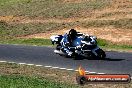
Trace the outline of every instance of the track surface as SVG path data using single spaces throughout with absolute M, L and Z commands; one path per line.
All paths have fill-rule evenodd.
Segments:
M 15 62 L 20 63 L 24 63 L 37 64 L 53 66 L 58 67 L 73 69 L 78 69 L 79 66 L 82 65 L 82 67 L 86 70 L 101 73 L 124 73 L 131 74 L 132 76 L 132 53 L 119 52 L 107 51 L 106 52 L 107 58 L 110 58 L 107 60 L 89 60 L 85 59 L 81 60 L 74 60 L 71 58 L 65 58 L 60 56 L 53 53 L 53 48 L 49 47 L 44 47 L 32 46 L 14 45 L 2 45 L 1 43 L 0 48 L 0 60 Z

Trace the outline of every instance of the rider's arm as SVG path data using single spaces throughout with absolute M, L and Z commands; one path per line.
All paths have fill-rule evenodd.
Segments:
M 69 43 L 68 39 L 68 35 L 66 34 L 65 34 L 62 39 L 61 41 L 61 45 L 64 47 L 68 47 L 67 46 Z
M 92 44 L 97 42 L 96 41 L 93 37 L 89 37 L 91 38 L 91 41 L 90 41 Z

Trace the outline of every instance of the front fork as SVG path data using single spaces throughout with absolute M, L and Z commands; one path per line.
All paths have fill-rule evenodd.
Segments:
M 100 49 L 97 45 L 96 48 L 95 47 L 92 51 L 93 55 L 94 53 L 97 57 L 98 55 L 96 51 L 96 50 Z

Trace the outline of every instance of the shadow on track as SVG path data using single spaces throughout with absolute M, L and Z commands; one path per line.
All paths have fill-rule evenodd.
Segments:
M 126 59 L 116 59 L 106 58 L 105 62 L 106 61 L 122 61 Z
M 82 56 L 74 57 L 65 57 L 64 55 L 65 58 L 75 60 L 85 60 L 83 59 L 90 60 L 95 60 L 108 61 L 122 61 L 126 59 L 111 58 L 109 57 L 102 59 L 100 59 L 96 57 L 87 57 L 87 58 Z
M 109 61 L 122 61 L 126 59 L 122 59 L 112 58 L 107 58 L 103 59 L 95 58 L 88 58 L 80 57 L 73 60 L 85 60 L 83 59 L 92 60 L 96 60 Z M 72 59 L 73 59 L 73 58 L 72 57 Z

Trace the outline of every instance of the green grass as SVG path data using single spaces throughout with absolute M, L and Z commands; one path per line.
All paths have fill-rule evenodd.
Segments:
M 32 39 L 8 39 L 0 41 L 1 44 L 15 44 L 30 45 L 45 46 L 52 46 L 51 41 L 50 39 L 42 39 L 36 38 L 38 39 L 34 38 L 30 38 Z M 128 45 L 118 44 L 111 43 L 110 41 L 107 41 L 103 39 L 98 39 L 97 41 L 99 46 L 105 49 L 127 49 L 131 50 L 132 49 L 132 45 Z
M 109 41 L 107 41 L 103 39 L 98 39 L 97 41 L 99 46 L 103 47 L 101 48 L 110 49 L 116 49 L 114 50 L 119 49 L 123 49 L 121 50 L 126 49 L 132 50 L 132 45 L 127 45 L 119 44 L 115 44 Z
M 21 76 L 13 75 L 4 75 L 0 76 L 0 88 L 77 88 L 77 86 L 75 85 L 71 85 L 64 83 L 57 82 L 50 80 L 40 78 L 36 77 Z
M 97 39 L 97 43 L 101 46 L 107 46 L 108 45 L 108 41 L 107 41 L 103 39 Z
M 0 7 L 6 7 L 6 6 L 14 4 L 19 2 L 20 0 L 4 0 L 0 0 Z M 25 1 L 23 0 L 21 0 L 21 1 Z
M 106 0 L 100 0 L 83 1 L 80 3 L 64 3 L 63 0 L 0 0 L 0 15 L 5 15 L 3 16 L 7 15 L 20 16 L 37 17 L 39 16 L 47 18 L 61 18 L 78 17 L 78 16 L 81 17 L 83 15 L 85 16 L 85 14 L 79 14 L 81 12 L 86 11 L 84 12 L 98 9 L 100 9 L 104 8 L 110 4 L 110 2 Z
M 89 84 L 89 83 L 83 86 L 80 86 L 76 84 L 75 80 L 76 80 L 75 78 L 78 73 L 78 72 L 69 71 L 56 69 L 51 69 L 42 67 L 30 66 L 25 65 L 21 65 L 10 63 L 0 63 L 0 88 L 107 88 L 130 88 L 132 87 L 132 83 L 124 84 L 93 84 Z
M 11 39 L 7 40 L 9 39 L 1 41 L 0 42 L 0 43 L 5 44 L 17 44 L 30 45 L 36 45 L 40 46 L 51 45 L 51 40 L 47 39 L 37 39 L 34 38 L 30 39 Z
M 32 66 L 24 65 L 20 65 L 16 63 L 0 63 L 0 88 L 78 88 L 78 86 L 73 83 L 69 83 L 72 82 L 73 82 L 74 79 L 72 79 L 74 75 L 75 76 L 76 76 L 74 72 L 67 71 L 63 70 L 55 69 L 44 68 L 43 66 L 41 67 Z M 69 77 L 66 81 L 64 78 L 64 76 Z M 68 80 L 69 78 L 70 80 L 70 81 Z

